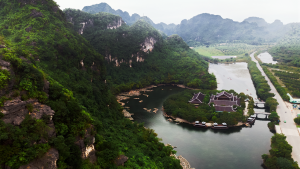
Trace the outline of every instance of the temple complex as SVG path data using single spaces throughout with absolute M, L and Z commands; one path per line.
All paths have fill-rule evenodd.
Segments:
M 222 91 L 224 92 L 218 93 L 215 95 L 211 95 L 209 104 L 212 103 L 214 103 L 214 106 L 216 110 L 216 112 L 221 112 L 225 111 L 230 112 L 235 112 L 234 108 L 233 107 L 234 105 L 239 106 L 240 106 L 240 98 L 237 97 L 232 94 L 226 92 L 226 91 Z
M 236 96 L 225 91 L 222 92 L 215 95 L 211 95 L 210 100 L 208 104 L 213 103 L 214 103 L 214 105 L 216 112 L 221 112 L 225 111 L 230 112 L 235 112 L 234 108 L 233 107 L 234 105 L 238 106 L 242 105 L 240 103 L 240 98 L 239 98 Z M 203 103 L 203 102 L 205 95 L 200 92 L 199 93 L 195 93 L 193 97 L 189 102 L 189 103 L 197 105 Z

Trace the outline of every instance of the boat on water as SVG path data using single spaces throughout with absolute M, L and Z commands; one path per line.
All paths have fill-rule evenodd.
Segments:
M 202 122 L 200 123 L 199 121 L 195 121 L 195 122 L 194 126 L 197 127 L 202 128 L 206 128 L 207 126 L 206 127 L 206 122 Z
M 210 128 L 215 129 L 228 129 L 229 128 L 226 123 L 218 124 L 219 123 L 214 123 L 212 127 Z
M 255 115 L 251 115 L 247 120 L 248 123 L 252 125 L 253 124 L 254 124 L 256 117 Z

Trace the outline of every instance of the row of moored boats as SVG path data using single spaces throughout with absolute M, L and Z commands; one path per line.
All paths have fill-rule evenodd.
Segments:
M 214 124 L 210 127 L 213 129 L 227 129 L 229 128 L 225 122 L 221 124 L 216 123 L 212 123 Z M 203 128 L 207 128 L 206 123 L 207 122 L 202 122 L 200 123 L 199 121 L 195 121 L 195 122 L 194 126 L 196 127 Z M 256 117 L 255 115 L 251 115 L 247 120 L 247 123 L 252 124 L 250 125 L 254 124 Z

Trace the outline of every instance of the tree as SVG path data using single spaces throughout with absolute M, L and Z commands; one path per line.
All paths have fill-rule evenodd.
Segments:
M 278 116 L 277 112 L 271 112 L 270 116 L 269 114 L 269 119 L 273 122 L 277 122 L 278 121 L 280 117 Z

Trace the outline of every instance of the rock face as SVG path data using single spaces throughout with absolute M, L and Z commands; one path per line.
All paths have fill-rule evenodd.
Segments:
M 86 27 L 93 26 L 93 20 L 90 19 L 86 22 L 79 23 L 83 26 L 82 27 L 79 31 L 79 34 L 83 34 L 83 32 Z M 74 24 L 72 21 L 72 18 L 70 18 L 71 22 Z
M 38 101 L 37 103 L 37 99 L 30 99 L 26 101 L 22 101 L 20 97 L 20 96 L 12 100 L 10 100 L 5 102 L 4 105 L 2 112 L 4 115 L 5 116 L 1 119 L 6 123 L 9 123 L 15 125 L 20 125 L 25 118 L 27 114 L 31 115 L 33 118 L 40 119 L 45 115 L 50 116 L 51 120 L 55 112 L 49 107 L 49 106 L 41 104 Z M 30 114 L 29 112 L 26 108 L 27 103 L 28 104 L 32 104 L 33 106 L 33 110 Z M 53 135 L 53 134 L 54 133 L 50 134 Z
M 108 24 L 107 27 L 107 29 L 118 29 L 116 28 L 123 26 L 121 25 L 125 23 L 124 22 L 121 17 L 120 19 L 119 17 L 119 19 L 113 22 Z
M 31 17 L 35 18 L 39 17 L 43 17 L 43 14 L 42 13 L 35 10 L 32 10 L 30 16 L 31 14 Z
M 152 37 L 147 37 L 144 42 L 140 44 L 141 48 L 142 51 L 147 52 L 148 52 L 148 49 L 151 53 L 154 48 L 154 44 L 156 43 L 156 40 Z
M 78 146 L 81 151 L 81 157 L 84 159 L 89 159 L 91 163 L 95 163 L 97 159 L 96 156 L 95 147 L 94 149 L 95 138 L 92 134 L 93 126 L 91 126 L 91 127 L 87 129 L 84 137 L 83 138 L 79 137 L 77 137 L 75 144 Z M 85 143 L 86 140 L 86 145 Z
M 115 161 L 115 164 L 118 166 L 122 165 L 123 167 L 124 165 L 124 164 L 128 159 L 129 158 L 124 155 L 120 155 Z
M 121 63 L 124 63 L 129 64 L 129 67 L 132 67 L 132 63 L 133 61 L 140 62 L 144 62 L 145 59 L 142 57 L 143 53 L 143 52 L 148 53 L 153 51 L 156 40 L 152 37 L 147 37 L 140 45 L 140 52 L 136 53 L 137 54 L 132 54 L 130 59 L 126 61 L 127 60 L 122 59 L 119 61 L 117 57 L 113 57 L 113 59 L 111 55 L 112 54 L 106 53 L 105 61 L 106 60 L 109 62 L 115 62 L 115 66 L 118 67 L 119 67 Z
M 28 164 L 26 165 L 21 166 L 19 169 L 57 169 L 57 165 L 56 163 L 59 157 L 59 154 L 57 150 L 53 148 L 51 148 L 44 156 L 38 159 L 34 160 Z

